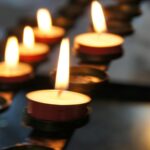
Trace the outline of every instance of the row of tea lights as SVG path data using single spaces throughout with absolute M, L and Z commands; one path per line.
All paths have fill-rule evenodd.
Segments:
M 31 92 L 27 94 L 28 105 L 27 109 L 27 113 L 33 117 L 37 119 L 43 120 L 60 121 L 66 121 L 75 120 L 83 117 L 88 115 L 88 109 L 87 107 L 91 100 L 89 96 L 79 93 L 75 92 L 67 91 L 69 80 L 69 39 L 63 39 L 60 50 L 59 60 L 56 77 L 55 90 L 43 90 Z M 19 62 L 19 53 L 20 55 L 20 60 L 24 62 L 30 63 L 31 62 L 40 61 L 46 57 L 50 50 L 47 44 L 57 43 L 63 37 L 65 33 L 64 29 L 57 27 L 52 26 L 51 19 L 46 9 L 42 9 L 38 11 L 38 28 L 33 29 L 29 26 L 25 27 L 24 32 L 24 38 L 23 43 L 18 46 L 18 42 L 16 37 L 10 37 L 7 42 L 6 47 L 5 58 L 4 62 L 0 63 L 0 82 L 4 83 L 13 82 L 20 82 L 26 80 L 30 78 L 32 74 L 32 67 L 28 64 Z M 74 42 L 74 46 L 77 51 L 87 55 L 91 57 L 99 55 L 106 55 L 109 53 L 113 54 L 116 53 L 120 53 L 123 42 L 123 38 L 117 35 L 112 34 L 108 33 L 105 24 L 105 20 L 101 6 L 97 1 L 92 1 L 92 17 L 93 19 L 95 32 L 86 33 L 76 36 Z M 44 21 L 48 20 L 48 24 Z M 35 41 L 33 40 L 35 35 Z

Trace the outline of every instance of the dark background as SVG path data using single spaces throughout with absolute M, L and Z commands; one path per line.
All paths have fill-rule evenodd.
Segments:
M 149 101 L 150 67 L 150 36 L 150 2 L 146 1 L 140 5 L 143 14 L 132 21 L 135 31 L 133 35 L 125 38 L 124 51 L 124 56 L 121 58 L 112 62 L 109 71 L 110 80 L 114 82 L 115 81 L 120 84 L 124 83 L 138 85 L 139 88 L 135 88 L 124 87 L 120 89 L 120 86 L 109 86 L 109 92 L 102 97 L 93 98 L 92 106 L 93 110 L 90 121 L 88 125 L 76 131 L 68 147 L 68 150 L 128 150 L 150 150 L 150 105 Z M 15 26 L 19 18 L 27 15 L 31 16 L 35 14 L 38 7 L 46 7 L 50 9 L 55 16 L 56 10 L 67 2 L 64 0 L 17 0 L 0 0 L 0 31 L 1 39 L 5 34 L 8 28 Z M 25 142 L 26 137 L 30 134 L 30 129 L 23 127 L 22 119 L 25 105 L 26 105 L 25 95 L 25 91 L 21 89 L 13 99 L 13 104 L 8 111 L 0 115 L 0 119 L 6 120 L 6 126 L 0 128 L 0 148 L 16 144 L 16 143 Z M 89 10 L 88 8 L 84 15 L 80 17 L 77 23 L 69 33 L 69 37 L 73 40 L 73 38 L 76 34 L 85 32 L 87 30 L 89 23 Z M 49 61 L 42 65 L 38 70 L 38 74 L 48 74 L 56 65 L 59 47 L 56 47 L 51 56 Z M 77 60 L 72 55 L 71 65 L 77 64 Z M 101 2 L 105 5 L 113 2 L 110 0 L 104 0 Z M 115 95 L 112 99 L 108 98 L 110 94 Z

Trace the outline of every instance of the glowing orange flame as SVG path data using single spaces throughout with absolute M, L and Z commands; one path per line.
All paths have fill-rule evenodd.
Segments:
M 105 32 L 107 29 L 106 23 L 103 11 L 101 4 L 97 1 L 93 1 L 92 4 L 91 9 L 92 13 L 91 11 L 92 18 L 94 29 L 97 33 Z
M 24 29 L 23 39 L 23 43 L 27 48 L 32 49 L 34 46 L 35 41 L 33 29 L 29 26 L 26 26 Z
M 69 40 L 70 39 L 66 38 L 64 39 L 63 39 L 61 44 L 59 57 L 57 71 L 56 77 L 55 88 L 60 90 L 64 90 L 68 88 L 69 80 Z
M 38 10 L 37 13 L 37 20 L 39 29 L 44 32 L 49 32 L 51 30 L 52 24 L 52 19 L 50 14 L 48 10 L 44 8 L 42 8 Z
M 5 55 L 5 64 L 9 67 L 11 68 L 16 67 L 19 61 L 19 50 L 18 41 L 16 37 L 12 37 L 8 38 L 6 46 Z

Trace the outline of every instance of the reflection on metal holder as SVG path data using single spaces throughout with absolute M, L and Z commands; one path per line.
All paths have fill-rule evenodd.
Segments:
M 111 61 L 120 57 L 123 55 L 123 51 L 117 52 L 119 53 L 109 54 L 110 53 L 103 55 L 92 55 L 84 53 L 78 50 L 76 50 L 76 54 L 80 59 L 82 63 L 84 63 L 91 64 L 89 63 L 94 64 L 104 64 L 108 65 L 110 62 Z
M 86 94 L 88 95 L 92 95 L 93 91 L 97 90 L 95 89 L 99 89 L 99 90 L 108 82 L 108 78 L 107 74 L 103 71 L 99 69 L 85 65 L 83 66 L 76 66 L 70 67 L 70 73 L 69 90 L 72 91 L 73 91 Z M 53 83 L 52 84 L 54 85 L 55 78 L 56 72 L 52 72 L 51 74 L 51 78 Z
M 32 74 L 27 74 L 29 75 L 25 75 L 20 77 L 4 78 L 0 77 L 0 89 L 5 91 L 6 89 L 6 91 L 11 90 L 17 90 L 23 87 L 26 87 L 30 82 L 33 78 L 35 76 Z
M 26 125 L 34 129 L 35 130 L 37 135 L 36 135 L 37 137 L 39 133 L 41 138 L 41 136 L 43 136 L 49 138 L 54 136 L 58 138 L 63 137 L 67 135 L 71 135 L 69 134 L 71 133 L 77 128 L 79 128 L 87 124 L 89 120 L 89 116 L 88 114 L 85 116 L 81 118 L 75 120 L 60 122 L 56 121 L 52 121 L 40 120 L 30 116 L 27 112 L 25 115 L 24 121 L 25 125 Z M 59 134 L 56 134 L 57 133 Z

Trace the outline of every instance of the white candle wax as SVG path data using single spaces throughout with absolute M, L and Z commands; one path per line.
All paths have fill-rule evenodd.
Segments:
M 33 47 L 31 48 L 29 48 L 23 44 L 20 44 L 19 47 L 19 51 L 20 55 L 24 55 L 28 56 L 32 55 L 31 56 L 35 55 L 39 55 L 43 54 L 48 53 L 49 49 L 49 48 L 46 44 L 40 43 L 35 43 Z
M 37 91 L 31 92 L 26 95 L 28 99 L 39 103 L 49 104 L 56 105 L 78 105 L 90 102 L 90 97 L 86 96 L 86 95 L 74 92 L 68 91 L 62 91 L 60 92 L 62 93 L 58 93 L 61 91 L 58 90 L 41 90 Z
M 37 27 L 33 29 L 35 30 L 34 31 L 35 37 L 43 37 L 44 39 L 44 37 L 48 38 L 52 38 L 63 37 L 65 33 L 65 30 L 62 28 L 54 26 L 52 26 L 49 31 L 45 32 L 44 32 Z
M 84 34 L 83 34 L 76 36 L 75 40 L 75 44 L 79 44 L 91 47 L 112 47 L 114 46 L 121 45 L 123 42 L 124 41 L 123 38 L 117 35 L 112 34 L 108 33 L 99 33 L 101 34 L 95 33 L 86 33 Z
M 0 77 L 18 77 L 28 74 L 32 73 L 32 67 L 30 65 L 23 63 L 19 63 L 16 67 L 12 68 L 7 66 L 3 61 L 1 64 L 0 62 Z

